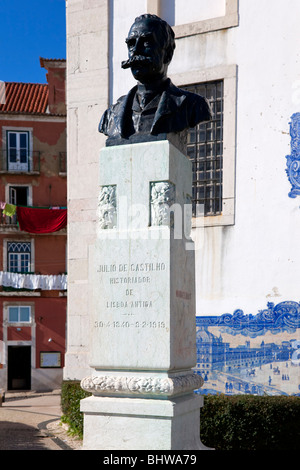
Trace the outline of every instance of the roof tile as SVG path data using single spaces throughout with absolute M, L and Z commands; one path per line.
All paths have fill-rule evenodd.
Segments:
M 5 99 L 0 101 L 0 108 L 0 113 L 6 112 L 7 113 L 13 112 L 18 113 L 43 114 L 47 114 L 48 98 L 48 85 L 46 84 L 18 83 L 14 82 L 5 82 Z M 1 102 L 5 101 L 2 105 Z

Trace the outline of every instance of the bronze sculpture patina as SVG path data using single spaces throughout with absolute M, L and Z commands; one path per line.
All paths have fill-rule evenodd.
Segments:
M 138 17 L 130 29 L 126 42 L 128 49 L 128 60 L 121 63 L 123 68 L 130 68 L 133 75 L 138 83 L 126 96 L 122 96 L 118 101 L 106 110 L 101 119 L 98 130 L 108 136 L 106 145 L 119 145 L 129 143 L 166 139 L 175 140 L 175 144 L 185 141 L 187 129 L 195 126 L 200 122 L 211 120 L 211 111 L 206 99 L 196 94 L 188 92 L 176 87 L 167 76 L 167 69 L 172 59 L 175 47 L 175 39 L 173 30 L 167 23 L 155 15 L 146 14 Z

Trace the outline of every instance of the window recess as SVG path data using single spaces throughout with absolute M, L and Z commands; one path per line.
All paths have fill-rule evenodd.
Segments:
M 212 120 L 208 122 L 198 124 L 196 127 L 189 130 L 187 144 L 187 153 L 193 164 L 193 217 L 201 214 L 205 216 L 213 216 L 222 214 L 222 196 L 223 174 L 223 102 L 224 98 L 223 84 L 223 80 L 214 81 L 182 87 L 184 89 L 200 95 L 206 98 L 210 104 L 213 113 Z

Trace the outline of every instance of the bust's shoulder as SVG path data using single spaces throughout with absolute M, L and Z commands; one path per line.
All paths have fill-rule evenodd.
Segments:
M 126 99 L 126 95 L 122 95 L 124 96 L 119 97 L 116 101 L 109 106 L 107 110 L 108 113 L 114 112 L 120 108 L 124 103 Z
M 99 127 L 99 131 L 105 133 L 107 132 L 107 129 L 115 115 L 118 115 L 120 109 L 123 105 L 126 99 L 126 95 L 119 97 L 118 99 L 115 103 L 111 104 L 104 112 L 100 120 Z
M 211 120 L 212 116 L 212 112 L 208 100 L 204 97 L 196 93 L 191 92 L 175 86 L 171 81 L 169 87 L 170 93 L 174 96 L 178 98 L 184 98 L 183 103 L 185 107 L 188 111 L 190 117 L 191 127 L 193 127 L 195 122 Z
M 170 83 L 169 88 L 169 92 L 175 96 L 180 97 L 180 96 L 184 96 L 189 102 L 203 103 L 207 103 L 207 99 L 200 95 L 181 88 L 176 86 L 171 82 Z
M 117 112 L 129 102 L 132 101 L 137 89 L 137 86 L 136 86 L 129 90 L 129 92 L 125 95 L 123 95 L 119 97 L 116 101 L 108 107 L 107 112 L 109 114 L 113 114 Z

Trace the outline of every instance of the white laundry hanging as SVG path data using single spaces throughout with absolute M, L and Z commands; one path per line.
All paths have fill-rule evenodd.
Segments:
M 0 271 L 0 285 L 6 287 L 10 287 L 18 289 L 27 289 L 34 290 L 38 289 L 45 290 L 67 290 L 67 274 L 57 275 L 48 275 L 26 274 Z

